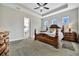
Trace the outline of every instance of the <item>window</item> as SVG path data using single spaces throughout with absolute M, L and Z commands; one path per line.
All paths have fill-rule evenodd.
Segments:
M 62 18 L 62 24 L 64 24 L 64 25 L 69 23 L 69 16 L 65 16 L 63 17 Z
M 48 26 L 48 21 L 45 21 L 44 24 L 44 26 Z
M 51 20 L 52 24 L 56 24 L 56 19 L 55 18 Z

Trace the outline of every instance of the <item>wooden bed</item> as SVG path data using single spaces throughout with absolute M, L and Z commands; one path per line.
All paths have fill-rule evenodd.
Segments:
M 55 48 L 59 48 L 58 45 L 58 28 L 56 28 L 56 33 L 55 37 L 51 36 L 47 35 L 49 34 L 42 33 L 38 33 L 37 35 L 36 30 L 36 28 L 34 32 L 35 32 L 34 35 L 35 33 L 35 38 L 33 39 L 38 40 L 40 41 L 51 45 L 55 47 Z

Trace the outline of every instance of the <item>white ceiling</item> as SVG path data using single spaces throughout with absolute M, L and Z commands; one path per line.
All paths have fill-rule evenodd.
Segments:
M 40 8 L 35 10 L 34 8 L 39 7 L 36 3 L 22 3 L 24 4 L 20 4 L 22 5 L 26 8 L 33 11 L 34 12 L 35 12 L 41 15 L 47 13 L 48 12 L 61 6 L 65 4 L 63 3 L 49 3 L 44 7 L 48 7 L 49 9 L 50 10 L 43 9 L 42 13 L 41 11 L 40 13 Z
M 34 16 L 41 17 L 42 18 L 50 16 L 55 14 L 58 13 L 66 11 L 72 9 L 79 7 L 79 3 L 49 3 L 44 7 L 49 7 L 51 9 L 47 10 L 43 9 L 43 12 L 40 12 L 40 9 L 35 9 L 37 10 L 33 9 L 39 6 L 35 3 L 9 3 L 5 4 L 5 3 L 2 5 L 8 6 L 15 9 L 25 12 L 26 12 Z

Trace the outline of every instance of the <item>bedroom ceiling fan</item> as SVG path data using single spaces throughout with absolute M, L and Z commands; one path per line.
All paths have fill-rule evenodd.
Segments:
M 40 9 L 40 13 L 41 11 L 42 13 L 43 9 L 49 10 L 49 8 L 48 7 L 44 7 L 49 3 L 37 3 L 38 6 L 40 6 L 33 9 Z

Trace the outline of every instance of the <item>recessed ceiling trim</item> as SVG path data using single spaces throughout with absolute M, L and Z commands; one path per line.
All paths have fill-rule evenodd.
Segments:
M 78 8 L 79 6 L 79 4 L 74 4 L 76 3 L 70 4 L 72 3 L 68 4 L 70 3 L 66 4 L 65 4 L 57 8 L 53 9 L 48 12 L 44 14 L 38 14 L 40 13 L 33 11 L 35 10 L 32 10 L 27 7 L 26 7 L 20 3 L 15 3 L 11 4 L 13 3 L 9 4 L 4 4 L 6 3 L 0 5 L 4 5 L 18 10 L 24 12 L 28 13 L 32 15 L 40 18 L 44 18 L 55 14 L 63 12 L 69 10 L 76 8 Z M 16 9 L 16 7 L 17 7 L 17 8 Z
M 44 14 L 41 15 L 44 16 L 45 16 L 51 13 L 52 13 L 62 10 L 66 8 L 68 8 L 68 4 L 65 4 L 61 6 L 50 11 Z

